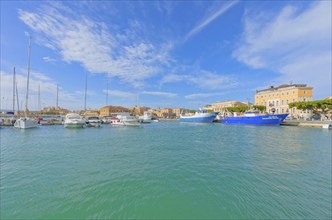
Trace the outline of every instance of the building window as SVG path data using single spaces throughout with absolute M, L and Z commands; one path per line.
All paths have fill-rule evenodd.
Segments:
M 282 113 L 284 113 L 284 109 L 282 109 Z
M 293 99 L 293 102 L 295 102 L 295 99 Z
M 293 94 L 295 94 L 295 91 L 293 91 Z
M 277 111 L 277 115 L 279 113 L 279 109 L 277 109 L 276 113 Z
M 303 98 L 303 101 L 306 102 L 306 98 Z
M 286 100 L 286 104 L 288 105 L 289 104 L 289 100 Z
M 288 95 L 288 92 L 285 94 Z
M 282 100 L 282 105 L 284 105 L 284 100 Z
M 282 93 L 282 97 L 284 94 L 285 93 Z
M 278 93 L 275 95 L 278 96 Z
M 295 113 L 295 108 L 293 108 L 293 113 Z
M 280 105 L 279 104 L 279 101 L 276 101 L 276 106 Z
M 306 90 L 304 90 L 303 93 L 306 94 Z
M 286 109 L 286 113 L 290 112 L 289 111 L 289 109 Z

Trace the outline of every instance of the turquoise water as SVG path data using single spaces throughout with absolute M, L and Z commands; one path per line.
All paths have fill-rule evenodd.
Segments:
M 23 131 L 10 127 L 1 128 L 1 218 L 66 218 L 193 218 L 264 219 L 268 218 L 281 219 L 331 219 L 331 145 L 332 131 L 314 128 L 249 126 L 230 126 L 219 124 L 196 124 L 173 122 L 161 122 L 144 125 L 140 128 L 119 128 L 107 126 L 100 128 L 66 129 L 61 126 L 42 126 L 38 128 Z

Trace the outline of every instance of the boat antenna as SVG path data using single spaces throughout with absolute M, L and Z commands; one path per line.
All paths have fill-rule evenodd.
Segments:
M 15 66 L 13 69 L 13 114 L 15 111 L 15 83 L 16 79 L 15 70 Z
M 28 101 L 29 89 L 29 85 L 30 69 L 30 60 L 31 44 L 31 35 L 29 38 L 29 42 L 28 57 L 28 69 L 27 84 L 26 99 L 25 111 L 25 115 L 27 118 L 28 108 Z

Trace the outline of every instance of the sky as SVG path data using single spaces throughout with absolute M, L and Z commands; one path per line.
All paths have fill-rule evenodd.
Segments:
M 15 66 L 20 109 L 24 106 L 27 86 L 29 37 L 31 40 L 31 50 L 29 94 L 29 110 L 56 105 L 57 84 L 59 88 L 58 106 L 72 110 L 84 109 L 85 101 L 85 84 L 87 78 L 87 109 L 97 109 L 107 105 L 120 105 L 126 107 L 138 105 L 156 108 L 171 108 L 178 107 L 195 109 L 217 101 L 236 100 L 253 102 L 256 90 L 288 83 L 305 84 L 313 87 L 313 100 L 320 99 L 331 96 L 332 36 L 331 1 L 300 1 L 295 1 L 1 1 L 1 109 L 12 109 L 13 97 L 13 70 Z M 38 94 L 40 94 L 40 106 L 38 106 Z

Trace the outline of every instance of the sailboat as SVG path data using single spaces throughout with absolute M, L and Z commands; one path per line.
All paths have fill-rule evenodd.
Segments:
M 25 116 L 20 118 L 14 123 L 14 127 L 22 129 L 34 128 L 38 126 L 38 121 L 32 118 L 30 118 L 27 116 L 28 112 L 28 102 L 29 86 L 30 68 L 30 58 L 31 42 L 31 38 L 29 38 L 29 45 L 28 62 L 28 68 L 27 85 L 26 99 L 25 112 Z

